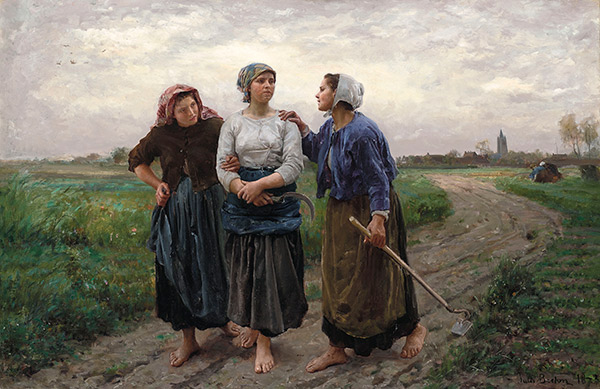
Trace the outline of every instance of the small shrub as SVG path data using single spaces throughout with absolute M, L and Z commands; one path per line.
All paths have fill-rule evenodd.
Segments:
M 587 180 L 599 181 L 600 179 L 600 173 L 598 167 L 597 167 L 593 165 L 582 165 L 584 166 L 580 166 L 580 168 L 582 179 Z

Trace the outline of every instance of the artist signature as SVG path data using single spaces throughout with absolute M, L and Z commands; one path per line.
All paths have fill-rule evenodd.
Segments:
M 600 382 L 600 375 L 588 376 L 584 376 L 577 373 L 574 377 L 568 378 L 557 376 L 547 376 L 541 373 L 538 376 L 530 378 L 528 377 L 519 376 L 520 383 L 530 383 L 553 384 L 559 384 L 567 386 L 573 386 L 574 384 L 578 384 L 595 383 Z

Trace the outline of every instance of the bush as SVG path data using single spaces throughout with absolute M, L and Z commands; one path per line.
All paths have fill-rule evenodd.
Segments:
M 446 192 L 440 188 L 435 186 L 422 175 L 408 174 L 404 173 L 399 175 L 393 183 L 394 187 L 400 198 L 403 210 L 406 226 L 413 227 L 422 225 L 443 219 L 452 213 L 452 205 L 447 196 Z
M 114 163 L 119 164 L 121 164 L 127 162 L 128 160 L 130 149 L 125 147 L 118 147 L 114 149 L 113 149 L 111 153 L 111 157 Z
M 584 166 L 580 166 L 581 175 L 584 180 L 588 180 L 599 181 L 600 179 L 600 175 L 599 170 L 596 166 L 592 165 L 582 165 Z

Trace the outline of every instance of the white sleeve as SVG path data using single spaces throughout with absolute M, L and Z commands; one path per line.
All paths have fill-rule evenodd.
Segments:
M 300 132 L 296 124 L 288 121 L 284 122 L 283 137 L 283 151 L 282 156 L 283 162 L 281 166 L 274 171 L 281 175 L 284 181 L 285 185 L 291 184 L 297 180 L 301 173 L 303 168 L 303 158 Z
M 230 185 L 233 180 L 241 177 L 236 173 L 227 171 L 221 168 L 221 164 L 225 161 L 226 156 L 231 155 L 236 155 L 235 150 L 235 139 L 232 122 L 229 117 L 222 125 L 219 137 L 216 160 L 216 168 L 217 176 L 221 184 L 228 193 L 230 190 Z

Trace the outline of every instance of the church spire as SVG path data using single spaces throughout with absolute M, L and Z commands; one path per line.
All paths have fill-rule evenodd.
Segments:
M 508 153 L 507 140 L 503 133 L 502 129 L 500 129 L 500 134 L 497 139 L 497 153 L 501 156 L 502 156 Z

